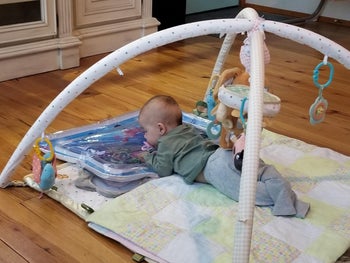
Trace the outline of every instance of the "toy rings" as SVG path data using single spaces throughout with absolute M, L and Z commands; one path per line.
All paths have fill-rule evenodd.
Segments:
M 222 124 L 218 122 L 212 121 L 212 123 L 211 121 L 207 127 L 207 130 L 206 130 L 208 138 L 212 140 L 215 140 L 219 138 L 222 130 Z
M 54 156 L 54 150 L 51 141 L 47 138 L 38 138 L 35 142 L 33 148 L 34 146 L 34 150 L 38 157 L 41 161 L 51 162 L 53 160 Z M 51 154 L 47 157 L 43 157 L 45 156 L 45 153 L 42 152 L 39 145 L 41 141 L 42 143 L 43 141 L 46 142 L 49 147 L 50 153 Z
M 313 81 L 317 88 L 323 89 L 330 85 L 330 84 L 332 81 L 334 73 L 334 69 L 333 65 L 329 62 L 323 63 L 325 62 L 320 62 L 315 68 L 313 74 Z M 330 71 L 329 75 L 329 79 L 328 80 L 325 84 L 321 84 L 318 82 L 319 74 L 319 69 L 323 66 L 328 66 Z

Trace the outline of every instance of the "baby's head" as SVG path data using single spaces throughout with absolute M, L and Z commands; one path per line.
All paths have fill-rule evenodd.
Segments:
M 150 145 L 156 146 L 159 138 L 164 135 L 168 133 L 169 131 L 182 124 L 182 112 L 177 102 L 172 97 L 164 95 L 157 95 L 148 100 L 141 109 L 139 115 L 138 119 L 141 126 L 145 131 L 145 138 Z

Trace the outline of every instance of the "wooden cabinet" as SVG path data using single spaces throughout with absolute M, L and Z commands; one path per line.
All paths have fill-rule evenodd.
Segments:
M 80 58 L 93 55 L 112 51 L 132 41 L 145 35 L 156 31 L 159 23 L 152 15 L 152 0 L 40 0 L 12 1 L 4 1 L 9 5 L 18 4 L 30 1 L 39 2 L 41 17 L 40 21 L 34 21 L 0 26 L 0 65 L 2 69 L 0 73 L 0 81 L 53 70 L 71 68 L 79 65 Z M 0 3 L 0 12 L 5 6 Z
M 77 28 L 87 27 L 102 24 L 106 24 L 115 22 L 119 21 L 137 19 L 142 17 L 142 5 L 141 0 L 121 0 L 117 1 L 113 0 L 96 1 L 90 0 L 85 1 L 76 1 L 75 4 L 76 19 L 75 24 Z

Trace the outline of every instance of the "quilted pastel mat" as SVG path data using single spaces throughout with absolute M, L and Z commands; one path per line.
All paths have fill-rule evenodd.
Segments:
M 208 185 L 202 184 L 187 185 L 177 175 L 164 178 L 152 180 L 121 196 L 103 203 L 101 207 L 87 218 L 90 228 L 119 242 L 130 249 L 158 262 L 189 262 L 193 263 L 216 262 L 232 262 L 235 225 L 238 204 L 224 196 Z M 276 217 L 272 216 L 269 208 L 255 208 L 250 262 L 309 262 L 313 263 L 324 262 L 335 262 L 350 246 L 350 158 L 328 149 L 318 147 L 264 130 L 262 139 L 261 158 L 267 162 L 273 164 L 291 183 L 299 198 L 311 204 L 311 209 L 306 219 Z

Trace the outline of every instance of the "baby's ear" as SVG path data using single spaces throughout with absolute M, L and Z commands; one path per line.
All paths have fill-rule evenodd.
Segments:
M 159 123 L 157 124 L 159 128 L 160 135 L 162 135 L 166 134 L 167 130 L 167 129 L 164 123 Z

